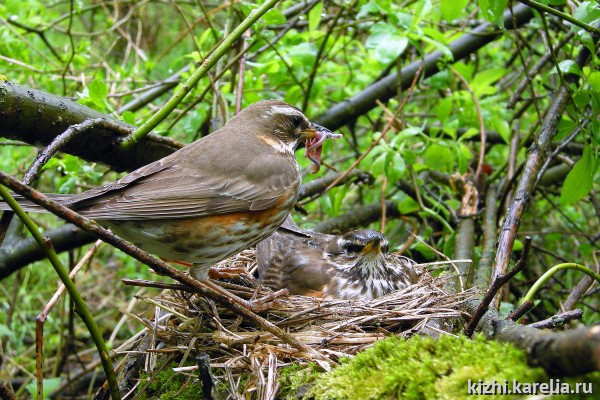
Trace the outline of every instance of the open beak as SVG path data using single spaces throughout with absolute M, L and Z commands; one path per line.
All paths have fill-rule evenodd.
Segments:
M 339 139 L 343 135 L 334 133 L 328 129 L 317 124 L 313 123 L 312 127 L 302 132 L 306 138 L 305 148 L 306 147 L 305 155 L 314 163 L 311 173 L 315 173 L 319 170 L 321 163 L 321 157 L 322 145 L 328 138 L 335 139 Z

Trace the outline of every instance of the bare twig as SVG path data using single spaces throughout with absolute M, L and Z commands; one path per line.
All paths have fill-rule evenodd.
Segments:
M 583 314 L 581 310 L 577 309 L 566 312 L 558 314 L 547 319 L 530 324 L 528 326 L 539 329 L 549 328 L 551 329 L 558 328 L 563 326 L 567 323 L 572 320 L 581 319 Z
M 402 111 L 406 103 L 410 97 L 421 75 L 422 69 L 422 65 L 420 65 L 414 75 L 413 80 L 407 91 L 406 95 L 393 117 L 386 124 L 378 138 L 372 142 L 370 146 L 355 160 L 349 168 L 345 171 L 333 182 L 325 189 L 325 193 L 337 185 L 338 181 L 341 181 L 348 174 L 357 167 L 360 163 L 379 143 L 385 136 L 396 120 L 397 115 Z M 378 106 L 385 110 L 387 107 L 377 99 L 376 102 Z
M 505 319 L 513 321 L 516 321 L 529 312 L 535 305 L 535 303 L 531 301 L 526 301 L 521 304 L 521 305 L 511 312 L 509 313 Z
M 529 252 L 531 245 L 532 238 L 528 236 L 525 238 L 524 245 L 521 257 L 512 270 L 509 271 L 505 274 L 497 275 L 492 282 L 492 283 L 480 303 L 464 330 L 464 334 L 470 338 L 474 332 L 477 325 L 489 307 L 495 295 L 502 287 L 506 283 L 519 272 L 526 268 Z
M 124 127 L 112 121 L 102 118 L 85 120 L 84 122 L 71 126 L 61 134 L 55 137 L 51 143 L 38 153 L 36 158 L 25 174 L 22 182 L 29 185 L 38 178 L 42 168 L 54 155 L 54 154 L 74 137 L 80 133 L 93 128 L 99 128 L 110 129 L 119 132 L 123 131 Z M 5 237 L 7 229 L 13 219 L 14 213 L 10 212 L 5 212 L 0 219 L 0 245 Z
M 486 135 L 484 122 L 482 113 L 477 96 L 476 96 L 467 80 L 457 71 L 453 68 L 451 68 L 452 73 L 460 80 L 467 91 L 470 95 L 472 99 L 478 118 L 479 127 L 480 133 L 480 147 L 478 160 L 474 180 L 479 182 L 481 174 L 485 156 L 486 144 Z
M 475 270 L 474 285 L 483 288 L 489 285 L 491 274 L 491 269 L 497 237 L 497 224 L 496 215 L 498 207 L 497 197 L 498 191 L 496 184 L 491 184 L 487 189 L 485 199 L 485 211 L 483 225 L 483 247 L 481 257 Z

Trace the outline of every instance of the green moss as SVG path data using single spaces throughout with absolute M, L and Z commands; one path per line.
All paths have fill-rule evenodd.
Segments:
M 372 348 L 343 363 L 332 371 L 318 376 L 314 367 L 306 368 L 295 367 L 287 369 L 281 376 L 282 398 L 293 399 L 300 393 L 298 389 L 307 383 L 314 382 L 305 398 L 319 400 L 366 399 L 464 399 L 469 397 L 468 393 L 469 381 L 497 382 L 501 384 L 506 381 L 512 384 L 513 380 L 521 383 L 550 382 L 543 369 L 529 367 L 524 353 L 512 345 L 476 338 L 472 340 L 462 337 L 445 336 L 437 341 L 427 338 L 416 337 L 406 340 L 395 337 L 379 342 Z M 523 396 L 492 395 L 485 398 L 523 398 Z M 583 381 L 587 382 L 598 380 L 597 376 Z M 599 386 L 594 382 L 594 393 Z
M 178 363 L 172 362 L 162 368 L 162 370 L 156 374 L 152 373 L 144 374 L 140 377 L 142 393 L 140 393 L 140 400 L 189 400 L 201 398 L 202 391 L 201 386 L 196 379 L 190 377 L 184 374 L 174 372 L 171 368 L 178 367 Z M 145 386 L 143 382 L 149 382 Z
M 280 387 L 279 398 L 286 399 L 296 399 L 300 393 L 306 393 L 310 387 L 310 385 L 322 375 L 320 368 L 315 364 L 311 364 L 307 366 L 303 365 L 293 364 L 290 366 L 282 368 L 279 372 L 278 380 Z

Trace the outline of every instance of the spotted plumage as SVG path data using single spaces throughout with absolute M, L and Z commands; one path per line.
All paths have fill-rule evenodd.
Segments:
M 333 299 L 354 299 L 369 300 L 405 288 L 418 281 L 418 274 L 413 261 L 406 257 L 388 253 L 389 244 L 386 237 L 381 233 L 371 230 L 356 230 L 340 236 L 322 234 L 298 228 L 289 216 L 282 227 L 271 236 L 257 245 L 257 258 L 259 278 L 263 284 L 276 290 L 286 288 L 293 294 L 308 295 Z

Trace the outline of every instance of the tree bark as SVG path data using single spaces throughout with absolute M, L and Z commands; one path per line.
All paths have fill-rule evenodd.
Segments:
M 66 98 L 54 95 L 8 82 L 0 82 L 0 136 L 11 139 L 18 140 L 37 146 L 46 146 L 71 126 L 89 119 L 105 118 L 109 117 Z M 102 163 L 118 171 L 129 171 L 150 163 L 169 154 L 182 147 L 182 144 L 172 139 L 155 135 L 149 135 L 136 145 L 126 150 L 121 149 L 118 144 L 124 135 L 109 130 L 95 129 L 80 135 L 64 146 L 63 151 L 77 156 L 88 161 Z M 134 128 L 123 122 L 114 121 L 128 128 Z
M 478 325 L 477 330 L 483 333 L 487 339 L 512 343 L 527 352 L 530 362 L 544 368 L 549 375 L 556 376 L 574 376 L 586 374 L 600 369 L 600 325 L 575 329 L 562 332 L 553 332 L 516 324 L 512 321 L 501 319 L 497 311 L 488 309 Z M 471 315 L 478 306 L 479 301 L 473 300 L 462 304 L 462 309 Z

